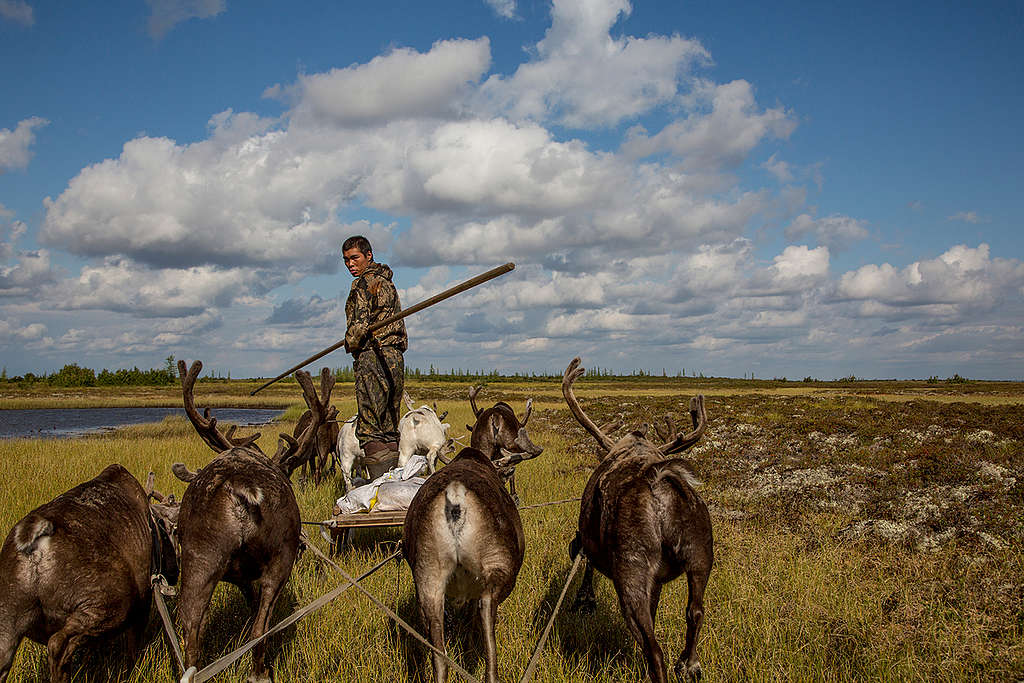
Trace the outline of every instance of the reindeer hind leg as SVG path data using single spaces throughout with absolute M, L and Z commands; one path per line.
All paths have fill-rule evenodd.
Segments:
M 497 668 L 497 652 L 495 634 L 495 625 L 497 613 L 498 601 L 489 593 L 482 596 L 479 601 L 479 611 L 486 652 L 487 683 L 498 683 Z
M 74 654 L 88 636 L 79 630 L 80 626 L 75 620 L 69 620 L 61 630 L 54 634 L 48 639 L 47 646 L 51 683 L 61 683 L 70 679 L 69 671 L 71 660 Z
M 688 601 L 686 615 L 687 626 L 684 649 L 675 664 L 674 669 L 679 680 L 699 681 L 702 675 L 701 665 L 696 653 L 696 644 L 703 621 L 703 597 L 710 571 L 703 570 L 691 570 L 687 572 L 688 594 Z
M 283 582 L 279 582 L 275 585 L 271 582 L 260 584 L 257 588 L 258 596 L 258 605 L 249 639 L 257 639 L 267 631 L 269 621 L 278 596 L 283 586 Z M 272 679 L 266 665 L 266 649 L 267 643 L 265 640 L 254 647 L 252 661 L 252 672 L 246 683 L 271 683 Z
M 597 606 L 596 597 L 593 585 L 593 566 L 589 561 L 585 560 L 585 571 L 575 598 L 572 604 L 572 610 L 584 614 L 590 614 L 594 612 Z
M 619 596 L 620 608 L 631 633 L 641 647 L 648 667 L 648 675 L 653 683 L 667 683 L 667 672 L 662 649 L 655 636 L 652 604 L 655 582 L 645 571 L 643 574 L 617 575 L 615 579 L 616 590 Z
M 421 620 L 424 625 L 428 639 L 434 647 L 443 652 L 445 651 L 444 638 L 444 584 L 440 582 L 422 581 L 416 580 L 416 584 L 418 601 Z M 433 670 L 436 683 L 446 683 L 448 667 L 447 662 L 436 653 L 432 653 Z M 433 582 L 440 585 L 431 585 Z
M 21 633 L 17 630 L 17 624 L 9 622 L 4 623 L 0 623 L 0 683 L 5 683 L 8 677 L 16 653 L 22 637 Z
M 179 595 L 177 615 L 184 644 L 184 665 L 186 669 L 198 665 L 200 653 L 200 636 L 204 620 L 214 589 L 220 578 L 220 574 L 208 577 L 196 577 L 186 569 L 182 570 L 182 583 Z

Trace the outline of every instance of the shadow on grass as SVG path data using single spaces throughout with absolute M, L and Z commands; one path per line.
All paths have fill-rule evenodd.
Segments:
M 583 564 L 568 590 L 555 620 L 555 626 L 544 649 L 557 648 L 570 663 L 570 668 L 575 668 L 576 662 L 582 662 L 586 670 L 594 677 L 603 676 L 620 662 L 632 662 L 639 654 L 636 643 L 631 636 L 613 598 L 609 601 L 605 592 L 599 589 L 599 584 L 609 580 L 595 571 L 594 584 L 597 595 L 596 609 L 588 613 L 580 611 L 573 605 L 587 565 Z M 532 632 L 537 635 L 530 647 L 531 655 L 556 603 L 567 578 L 567 569 L 553 574 L 549 580 L 545 594 L 531 616 Z
M 130 680 L 136 665 L 143 659 L 150 648 L 161 648 L 167 655 L 167 662 L 171 660 L 162 624 L 154 605 L 150 610 L 149 620 L 133 658 L 127 651 L 127 642 L 123 630 L 111 636 L 88 639 L 74 656 L 70 669 L 72 680 L 104 682 Z M 232 588 L 226 590 L 218 585 L 218 590 L 207 612 L 207 620 L 201 638 L 200 668 L 234 650 L 248 639 L 253 613 L 239 590 Z M 49 680 L 49 666 L 45 646 L 36 645 L 37 655 L 29 659 L 32 669 L 21 679 L 26 683 L 42 683 Z M 295 597 L 290 586 L 286 585 L 276 603 L 270 622 L 270 627 L 288 616 L 296 607 Z M 286 641 L 294 637 L 295 625 L 268 640 L 266 661 L 271 668 Z M 247 654 L 238 662 L 246 672 L 251 665 L 251 654 Z M 165 672 L 168 679 L 176 680 L 182 673 L 169 669 Z M 174 619 L 176 605 L 173 601 L 169 606 Z M 26 638 L 20 647 L 32 647 Z M 179 624 L 174 620 L 175 629 L 180 631 Z
M 485 647 L 476 601 L 470 601 L 458 606 L 446 599 L 444 619 L 444 652 L 468 672 L 472 672 L 485 660 Z M 392 620 L 387 627 L 390 637 L 398 642 L 405 661 L 409 682 L 433 680 L 433 655 L 431 651 Z M 423 637 L 427 638 L 426 627 L 421 619 L 415 594 L 407 594 L 401 597 L 394 611 Z M 452 671 L 449 664 L 449 679 L 461 678 Z
M 145 651 L 161 633 L 153 630 L 154 624 L 150 623 L 139 645 L 136 657 L 130 658 L 126 650 L 127 644 L 124 633 L 120 631 L 115 635 L 86 640 L 73 657 L 69 668 L 71 681 L 98 681 L 109 682 L 129 679 L 137 662 L 142 659 Z M 43 683 L 50 680 L 48 658 L 45 645 L 24 638 L 19 648 L 34 648 L 36 655 L 25 658 L 22 665 L 31 667 L 21 679 L 24 683 Z M 16 674 L 12 668 L 11 675 Z
M 348 540 L 343 543 L 339 542 L 336 555 L 342 556 L 347 553 L 356 552 L 374 551 L 380 548 L 391 548 L 402 539 L 402 526 L 380 527 L 356 528 L 347 530 Z M 388 549 L 388 553 L 393 552 Z
M 239 589 L 232 584 L 222 581 L 218 586 L 205 617 L 200 639 L 199 670 L 233 651 L 249 640 L 255 614 Z M 269 629 L 291 614 L 298 606 L 291 584 L 287 582 L 278 597 L 268 624 Z M 295 637 L 296 625 L 291 625 L 283 631 L 268 638 L 265 660 L 269 669 L 274 669 L 275 661 L 286 643 Z M 243 671 L 248 672 L 251 666 L 251 649 L 232 666 L 241 666 Z M 180 631 L 175 608 L 173 613 L 175 620 L 175 628 Z

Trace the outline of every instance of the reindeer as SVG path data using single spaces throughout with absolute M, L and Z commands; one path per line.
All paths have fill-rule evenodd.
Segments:
M 446 463 L 445 457 L 453 448 L 453 440 L 447 436 L 451 425 L 443 422 L 448 412 L 438 414 L 436 403 L 431 407 L 426 405 L 416 408 L 410 397 L 405 393 L 406 404 L 409 410 L 399 421 L 398 426 L 399 436 L 399 466 L 404 466 L 414 453 L 425 454 L 431 475 L 436 471 L 436 462 L 439 457 Z
M 111 464 L 96 477 L 73 488 L 28 513 L 12 528 L 0 550 L 0 682 L 6 681 L 17 647 L 25 635 L 46 646 L 52 683 L 70 680 L 72 656 L 84 643 L 124 631 L 129 660 L 133 662 L 149 617 L 152 574 L 161 573 L 172 583 L 178 579 L 177 559 L 170 534 L 174 511 L 172 506 L 148 505 L 147 492 L 121 464 Z
M 223 579 L 237 585 L 256 613 L 250 635 L 256 639 L 266 631 L 273 606 L 288 577 L 299 550 L 300 523 L 299 510 L 289 477 L 292 471 L 312 453 L 318 430 L 327 418 L 334 377 L 326 367 L 322 372 L 319 398 L 308 373 L 299 370 L 295 374 L 313 418 L 297 439 L 281 433 L 277 453 L 269 459 L 255 443 L 260 434 L 234 439 L 234 425 L 224 434 L 206 409 L 201 416 L 194 405 L 193 387 L 203 365 L 197 360 L 187 372 L 184 361 L 178 361 L 186 413 L 201 438 L 219 455 L 195 474 L 178 462 L 172 468 L 177 477 L 189 483 L 181 502 L 178 524 L 181 552 L 181 586 L 177 614 L 182 627 L 186 672 L 181 681 L 192 681 L 199 656 L 199 640 L 205 613 L 216 584 Z M 265 662 L 265 642 L 254 647 L 251 682 L 271 681 Z
M 490 408 L 479 410 L 474 400 L 483 386 L 476 386 L 469 389 L 469 399 L 476 421 L 473 426 L 466 425 L 471 432 L 470 445 L 484 453 L 493 462 L 501 460 L 506 463 L 498 471 L 503 481 L 507 482 L 510 494 L 517 504 L 519 500 L 515 485 L 515 466 L 519 461 L 540 455 L 543 449 L 532 444 L 525 427 L 532 413 L 532 399 L 527 399 L 523 421 L 519 421 L 510 405 L 500 401 Z M 516 458 L 512 454 L 518 454 L 527 456 Z
M 315 448 L 306 460 L 302 462 L 302 471 L 300 481 L 304 478 L 312 479 L 314 485 L 319 486 L 322 477 L 329 471 L 333 471 L 339 452 L 338 447 L 340 435 L 340 426 L 337 421 L 337 408 L 331 407 L 325 422 L 316 432 Z M 300 417 L 293 431 L 293 438 L 298 438 L 305 430 L 313 418 L 311 410 L 307 410 Z M 330 458 L 330 468 L 327 467 Z
M 575 419 L 595 438 L 606 455 L 588 480 L 582 498 L 578 532 L 569 550 L 572 557 L 582 550 L 588 563 L 577 599 L 577 606 L 592 609 L 595 603 L 592 580 L 594 568 L 613 580 L 622 613 L 631 632 L 643 650 L 652 682 L 664 683 L 668 680 L 662 650 L 655 637 L 654 623 L 662 586 L 685 572 L 688 584 L 687 627 L 684 649 L 674 667 L 678 678 L 700 679 L 701 669 L 695 647 L 703 619 L 703 596 L 713 561 L 713 544 L 711 523 L 707 507 L 695 490 L 699 484 L 683 460 L 664 457 L 685 451 L 699 441 L 705 430 L 707 421 L 702 394 L 691 400 L 689 410 L 694 429 L 688 435 L 681 432 L 659 448 L 645 438 L 643 431 L 633 431 L 614 442 L 585 414 L 574 395 L 572 385 L 583 372 L 579 358 L 574 358 L 563 374 L 562 392 Z
M 450 425 L 442 422 L 447 415 L 447 410 L 438 416 L 436 403 L 431 407 L 424 405 L 417 409 L 409 396 L 405 393 L 404 398 L 409 410 L 399 421 L 398 430 L 400 435 L 398 465 L 403 467 L 412 455 L 418 453 L 425 455 L 431 472 L 435 472 L 437 458 L 447 463 L 445 455 L 452 450 L 453 440 L 447 437 Z M 358 416 L 354 416 L 341 423 L 336 443 L 336 449 L 344 482 L 347 491 L 351 490 L 354 472 L 364 455 L 355 432 Z
M 497 683 L 497 657 L 494 630 L 498 606 L 513 590 L 523 559 L 525 546 L 521 520 L 516 504 L 504 488 L 495 466 L 507 466 L 510 457 L 531 458 L 540 454 L 513 454 L 493 462 L 477 448 L 465 448 L 445 467 L 429 477 L 419 490 L 408 508 L 403 529 L 402 551 L 412 570 L 421 617 L 431 643 L 444 652 L 443 610 L 446 596 L 461 601 L 476 599 L 485 640 L 488 683 Z M 447 662 L 435 653 L 433 657 L 433 670 L 436 683 L 447 682 Z
M 338 455 L 339 464 L 345 485 L 345 492 L 350 491 L 353 487 L 353 476 L 356 463 L 361 463 L 364 455 L 355 432 L 358 416 L 353 416 L 340 425 L 336 448 Z

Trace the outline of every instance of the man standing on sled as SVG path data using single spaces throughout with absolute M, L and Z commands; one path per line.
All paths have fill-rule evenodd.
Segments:
M 345 338 L 345 350 L 352 354 L 358 415 L 356 434 L 364 454 L 364 462 L 373 479 L 397 463 L 399 437 L 397 428 L 404 389 L 404 352 L 409 346 L 404 321 L 400 320 L 371 333 L 367 330 L 370 326 L 401 311 L 401 305 L 392 278 L 393 272 L 388 266 L 374 261 L 371 245 L 365 237 L 356 235 L 345 240 L 342 247 L 343 261 L 354 279 L 346 304 L 347 328 Z

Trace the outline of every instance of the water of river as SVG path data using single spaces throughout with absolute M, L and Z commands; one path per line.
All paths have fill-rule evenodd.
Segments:
M 128 425 L 162 421 L 168 415 L 184 415 L 183 408 L 161 407 L 131 407 L 123 408 L 37 409 L 0 410 L 0 438 L 19 438 L 71 437 Z M 221 408 L 211 412 L 221 425 L 236 424 L 242 426 L 266 424 L 280 416 L 283 412 L 278 409 Z

